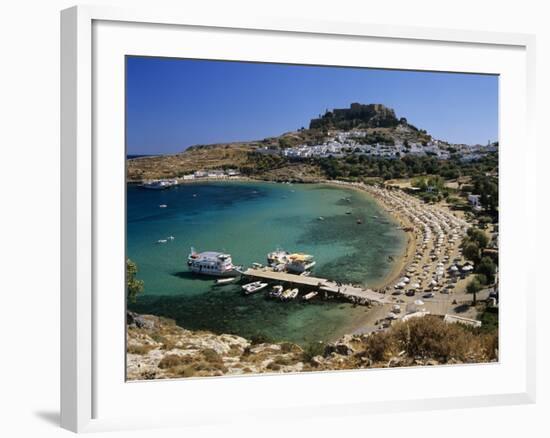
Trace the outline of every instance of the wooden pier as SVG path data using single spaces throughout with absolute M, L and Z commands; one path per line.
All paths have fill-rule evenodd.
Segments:
M 383 303 L 393 303 L 389 297 L 369 289 L 365 289 L 348 285 L 339 285 L 332 281 L 322 278 L 292 274 L 285 272 L 277 272 L 271 269 L 264 268 L 262 269 L 250 269 L 243 272 L 243 275 L 259 279 L 292 284 L 297 285 L 306 286 L 310 288 L 317 288 L 321 291 L 351 300 L 365 300 L 369 302 Z

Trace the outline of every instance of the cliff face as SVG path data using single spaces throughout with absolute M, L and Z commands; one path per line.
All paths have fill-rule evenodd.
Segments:
M 456 324 L 450 325 L 444 323 L 438 318 L 423 317 L 394 325 L 387 332 L 368 335 L 346 335 L 333 344 L 316 343 L 303 347 L 290 343 L 256 343 L 238 336 L 226 334 L 218 335 L 203 331 L 190 331 L 178 326 L 171 320 L 149 315 L 139 315 L 129 312 L 127 338 L 127 379 L 134 380 L 291 372 L 356 369 L 366 368 L 488 362 L 497 360 L 498 339 L 496 333 L 489 334 L 475 333 Z

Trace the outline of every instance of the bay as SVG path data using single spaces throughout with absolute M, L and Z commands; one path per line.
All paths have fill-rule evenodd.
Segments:
M 144 292 L 130 308 L 136 311 L 170 317 L 183 327 L 194 330 L 208 330 L 218 333 L 231 333 L 250 338 L 254 337 L 305 344 L 311 342 L 332 340 L 353 329 L 368 310 L 364 307 L 334 302 L 303 303 L 298 301 L 283 303 L 265 299 L 263 292 L 252 296 L 243 296 L 238 285 L 214 286 L 214 279 L 190 274 L 185 263 L 191 246 L 198 251 L 222 251 L 232 254 L 234 264 L 249 266 L 254 262 L 265 263 L 267 253 L 277 248 L 314 255 L 317 264 L 314 269 L 315 276 L 367 286 L 382 281 L 392 268 L 389 256 L 396 257 L 404 251 L 406 240 L 405 234 L 397 228 L 397 224 L 368 194 L 346 188 L 320 184 L 285 184 L 233 181 L 183 184 L 171 189 L 159 191 L 145 190 L 133 185 L 127 185 L 127 256 L 137 263 L 139 270 L 138 277 L 144 281 Z M 175 238 L 161 244 L 156 242 L 170 236 Z

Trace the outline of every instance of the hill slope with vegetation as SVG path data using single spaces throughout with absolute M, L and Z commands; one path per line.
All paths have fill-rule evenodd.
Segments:
M 298 164 L 277 154 L 279 151 L 300 145 L 315 145 L 327 141 L 335 130 L 340 131 L 355 130 L 356 135 L 353 139 L 360 144 L 378 143 L 392 145 L 398 142 L 410 142 L 425 143 L 432 138 L 427 132 L 410 125 L 405 118 L 397 118 L 393 109 L 388 108 L 380 104 L 372 104 L 366 105 L 355 103 L 348 109 L 337 109 L 330 111 L 316 119 L 312 119 L 309 127 L 256 141 L 193 146 L 178 154 L 165 155 L 135 158 L 127 160 L 127 176 L 129 182 L 139 182 L 152 179 L 180 177 L 198 170 L 234 168 L 249 176 L 259 176 L 264 179 L 307 181 L 320 177 L 331 177 L 324 162 L 313 161 Z M 272 152 L 260 157 L 260 149 Z
M 206 331 L 191 331 L 177 326 L 173 320 L 154 316 L 129 313 L 127 337 L 127 375 L 130 380 L 138 380 L 189 377 L 338 370 L 490 362 L 496 361 L 498 356 L 498 332 L 495 328 L 489 332 L 456 324 L 445 324 L 441 318 L 428 316 L 394 324 L 387 331 L 360 335 L 346 335 L 334 343 L 313 343 L 303 347 L 287 342 L 273 343 L 260 338 L 249 340 L 236 335 L 224 334 L 217 335 Z

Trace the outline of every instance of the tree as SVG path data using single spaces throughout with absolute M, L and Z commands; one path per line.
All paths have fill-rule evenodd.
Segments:
M 473 303 L 474 307 L 477 303 L 477 292 L 481 289 L 481 285 L 479 279 L 476 277 L 474 277 L 467 286 L 466 291 L 473 294 Z
M 484 286 L 489 284 L 488 280 L 485 274 L 482 274 L 478 273 L 477 275 L 476 273 L 476 278 L 477 278 L 480 284 L 480 285 Z
M 482 216 L 478 218 L 479 227 L 483 229 L 486 229 L 488 224 L 492 222 L 492 218 L 488 216 Z
M 476 272 L 480 274 L 486 276 L 488 284 L 492 284 L 495 280 L 496 266 L 492 259 L 490 257 L 484 256 L 476 267 Z
M 137 266 L 131 259 L 127 259 L 126 266 L 127 293 L 128 300 L 133 303 L 137 302 L 136 301 L 137 295 L 143 291 L 143 281 L 135 278 L 138 271 Z
M 476 266 L 480 259 L 480 250 L 479 246 L 477 242 L 467 241 L 464 246 L 463 249 L 463 254 L 466 259 L 472 261 Z
M 485 233 L 481 230 L 472 227 L 467 230 L 467 235 L 470 241 L 472 241 L 476 242 L 481 250 L 487 247 L 488 243 L 489 243 L 489 239 Z

